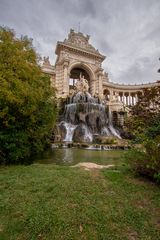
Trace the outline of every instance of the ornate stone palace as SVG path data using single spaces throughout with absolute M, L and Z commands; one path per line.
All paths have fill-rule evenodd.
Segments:
M 92 96 L 100 97 L 101 101 L 106 101 L 111 107 L 113 111 L 120 110 L 122 107 L 127 106 L 135 105 L 138 99 L 139 94 L 141 94 L 144 88 L 149 88 L 160 85 L 160 81 L 155 82 L 146 84 L 132 85 L 127 85 L 114 83 L 109 80 L 108 75 L 102 68 L 102 62 L 107 58 L 103 55 L 90 44 L 89 41 L 90 35 L 85 35 L 79 31 L 78 33 L 71 29 L 67 39 L 62 42 L 58 41 L 55 52 L 57 56 L 57 58 L 54 66 L 51 65 L 48 57 L 44 57 L 42 68 L 43 72 L 50 74 L 51 78 L 51 83 L 56 89 L 57 94 L 57 98 L 66 98 L 74 93 L 74 89 L 77 81 L 81 77 L 88 81 L 89 88 L 88 90 Z

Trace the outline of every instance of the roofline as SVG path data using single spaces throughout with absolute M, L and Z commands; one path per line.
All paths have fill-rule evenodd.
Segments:
M 138 90 L 146 88 L 150 88 L 156 86 L 154 87 L 159 86 L 160 86 L 160 81 L 152 82 L 153 83 L 137 84 L 120 84 L 111 82 L 107 82 L 103 81 L 103 86 L 110 87 L 115 88 L 113 89 L 126 90 Z

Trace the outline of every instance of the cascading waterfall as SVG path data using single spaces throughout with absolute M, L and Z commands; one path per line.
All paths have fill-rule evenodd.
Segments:
M 69 142 L 75 141 L 76 142 L 92 142 L 94 135 L 107 136 L 115 136 L 120 138 L 118 131 L 113 127 L 112 120 L 112 114 L 110 110 L 107 113 L 105 105 L 101 103 L 98 97 L 92 97 L 88 91 L 89 88 L 87 80 L 86 81 L 83 77 L 79 79 L 81 80 L 77 80 L 75 87 L 75 94 L 67 99 L 67 103 L 65 106 L 65 110 L 63 116 L 63 121 L 60 122 L 59 127 L 64 132 L 63 137 L 64 136 L 63 140 Z
M 114 136 L 119 137 L 117 138 L 121 139 L 121 137 L 118 131 L 118 130 L 115 129 L 113 125 L 112 114 L 112 112 L 110 110 L 109 108 L 108 113 L 109 117 L 108 115 L 109 119 L 109 127 L 108 127 L 111 132 L 113 135 Z
M 85 124 L 84 124 L 82 128 L 83 128 L 85 133 L 84 134 L 84 141 L 88 142 L 92 142 L 93 138 L 93 135 Z
M 64 141 L 69 142 L 73 141 L 72 140 L 74 131 L 76 127 L 77 126 L 70 123 L 64 122 L 64 125 L 66 129 L 66 135 Z
M 69 99 L 68 100 L 69 103 L 65 105 L 65 110 L 63 118 L 63 120 L 59 125 L 64 127 L 66 132 L 65 134 L 64 141 L 68 142 L 77 141 L 92 142 L 93 138 L 94 135 L 111 136 L 115 136 L 119 138 L 120 138 L 120 136 L 117 130 L 113 127 L 112 120 L 112 114 L 110 110 L 107 114 L 105 105 L 101 104 L 98 98 L 95 98 L 91 96 L 88 92 L 84 93 L 85 92 L 79 92 Z

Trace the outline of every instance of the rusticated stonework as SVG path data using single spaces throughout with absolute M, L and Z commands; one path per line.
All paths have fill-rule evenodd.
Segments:
M 51 75 L 51 84 L 57 89 L 57 98 L 65 98 L 71 94 L 75 87 L 77 79 L 84 75 L 84 78 L 89 82 L 87 82 L 90 94 L 93 96 L 97 96 L 103 101 L 110 105 L 113 111 L 119 111 L 123 108 L 132 105 L 136 103 L 139 95 L 142 92 L 143 88 L 150 88 L 154 86 L 160 85 L 160 81 L 155 82 L 153 83 L 137 85 L 130 85 L 116 84 L 110 81 L 107 74 L 102 67 L 102 63 L 106 57 L 93 47 L 89 42 L 90 36 L 88 35 L 85 36 L 83 33 L 79 32 L 78 33 L 71 29 L 67 39 L 62 42 L 58 41 L 55 52 L 57 56 L 55 66 L 52 66 L 49 61 L 49 58 L 45 58 L 42 67 L 42 71 Z

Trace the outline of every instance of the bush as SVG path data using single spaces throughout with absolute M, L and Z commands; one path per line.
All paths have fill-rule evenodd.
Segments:
M 115 137 L 101 136 L 98 135 L 97 137 L 96 135 L 93 141 L 94 143 L 103 144 L 112 145 L 117 143 L 116 138 Z
M 143 149 L 133 149 L 129 151 L 126 155 L 127 160 L 128 159 L 131 166 L 135 172 L 136 173 L 153 179 L 158 182 L 160 182 L 160 136 L 153 140 L 148 140 L 145 145 L 145 148 Z

